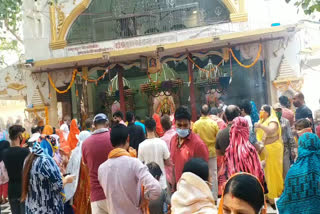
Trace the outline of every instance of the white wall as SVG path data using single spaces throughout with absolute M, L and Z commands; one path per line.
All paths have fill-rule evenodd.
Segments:
M 315 110 L 320 108 L 319 100 L 320 98 L 320 66 L 318 66 L 316 67 L 304 69 L 304 76 L 303 74 L 304 80 L 304 84 L 302 90 L 305 96 L 306 105 L 314 112 Z
M 42 60 L 51 58 L 51 52 L 49 48 L 50 38 L 50 28 L 49 9 L 49 5 L 47 0 L 40 0 L 36 1 L 32 0 L 24 0 L 22 5 L 23 17 L 23 28 L 25 51 L 25 59 L 34 59 L 34 61 Z
M 38 0 L 36 4 L 34 0 L 23 0 L 23 9 L 24 13 L 23 18 L 23 26 L 25 42 L 26 59 L 34 59 L 35 61 L 53 58 L 65 57 L 68 56 L 65 49 L 63 50 L 57 50 L 51 51 L 49 47 L 50 39 L 50 25 L 48 0 Z M 248 23 L 233 23 L 223 24 L 215 26 L 215 33 L 220 34 L 226 34 L 234 32 L 239 32 L 248 30 L 252 30 L 271 27 L 271 23 L 279 22 L 283 25 L 295 23 L 302 17 L 297 15 L 297 9 L 293 6 L 285 3 L 285 1 L 275 0 L 246 0 L 246 8 L 248 12 Z M 65 0 L 63 8 L 67 16 L 74 7 L 73 0 Z M 38 33 L 38 28 L 44 28 L 42 33 Z M 42 22 L 40 24 L 37 19 Z M 79 0 L 76 1 L 78 4 Z

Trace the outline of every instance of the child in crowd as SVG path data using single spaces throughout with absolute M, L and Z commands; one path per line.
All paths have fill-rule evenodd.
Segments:
M 166 189 L 163 189 L 161 195 L 157 200 L 151 201 L 150 200 L 149 207 L 150 214 L 165 214 L 169 213 L 170 209 L 170 199 L 169 197 Z M 158 164 L 154 162 L 151 162 L 147 164 L 150 174 L 152 174 L 153 177 L 159 181 L 163 173 L 159 165 Z

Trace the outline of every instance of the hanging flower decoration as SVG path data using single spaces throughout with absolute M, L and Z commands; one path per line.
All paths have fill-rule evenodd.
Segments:
M 59 90 L 55 85 L 49 73 L 48 74 L 48 78 L 51 85 L 57 93 L 62 94 L 67 93 L 71 88 L 74 83 L 76 76 L 78 72 L 78 71 L 76 68 L 73 72 L 72 78 L 70 83 L 68 87 L 66 88 L 68 89 L 63 90 Z
M 262 46 L 260 42 L 259 47 L 259 49 L 256 57 L 254 61 L 249 65 L 245 65 L 240 62 L 236 57 L 232 49 L 233 48 L 229 48 L 229 52 L 230 52 L 232 56 L 238 64 L 242 67 L 247 68 L 247 69 L 252 67 L 256 64 L 259 59 L 261 55 L 262 50 Z

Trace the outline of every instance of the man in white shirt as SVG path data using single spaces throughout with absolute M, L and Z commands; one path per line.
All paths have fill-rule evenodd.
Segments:
M 167 187 L 166 177 L 165 170 L 165 165 L 170 165 L 170 153 L 168 148 L 166 142 L 157 137 L 156 136 L 155 132 L 156 128 L 156 123 L 154 119 L 150 118 L 145 121 L 145 123 L 147 134 L 147 139 L 140 144 L 139 147 L 138 154 L 138 158 L 145 164 L 149 164 L 147 163 L 153 162 L 157 163 L 160 167 L 163 173 L 159 181 L 162 189 L 166 189 Z

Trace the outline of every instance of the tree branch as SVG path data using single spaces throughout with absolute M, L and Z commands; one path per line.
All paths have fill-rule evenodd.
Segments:
M 17 40 L 18 41 L 22 44 L 23 44 L 23 40 L 21 39 L 19 35 L 15 34 L 17 33 L 15 32 L 11 29 L 10 28 L 8 22 L 8 21 L 6 18 L 4 21 L 4 24 L 7 29 Z

